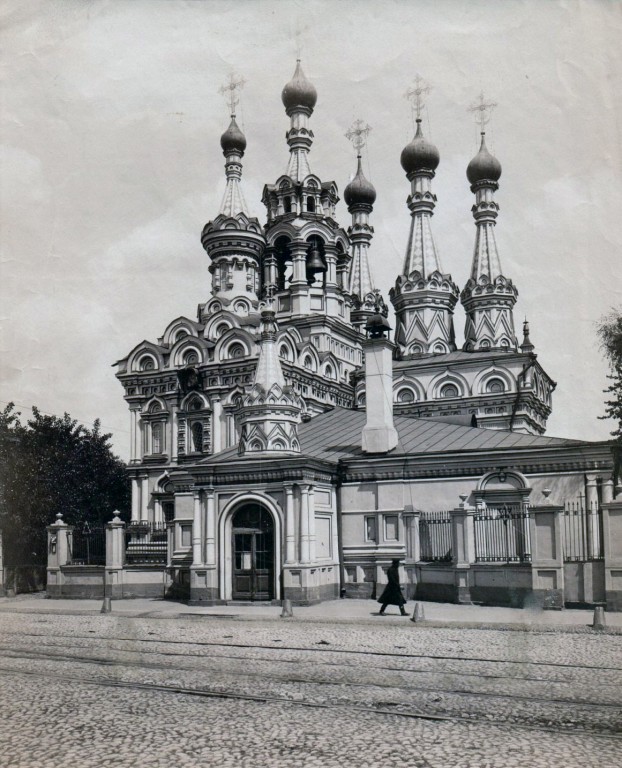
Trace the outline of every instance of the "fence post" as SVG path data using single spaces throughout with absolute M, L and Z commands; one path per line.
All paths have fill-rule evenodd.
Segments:
M 4 597 L 6 595 L 5 584 L 4 570 L 3 549 L 3 539 L 2 532 L 0 529 L 0 597 Z
M 106 553 L 105 572 L 104 597 L 118 599 L 123 598 L 123 580 L 125 560 L 125 524 L 119 517 L 120 512 L 114 511 L 112 520 L 106 526 Z
M 532 568 L 532 591 L 535 599 L 544 609 L 555 610 L 562 610 L 564 606 L 564 566 L 561 525 L 564 508 L 549 501 L 547 496 L 543 505 L 530 507 L 530 516 L 529 520 L 530 528 Z
M 474 509 L 467 504 L 467 495 L 460 495 L 461 502 L 458 508 L 450 511 L 452 540 L 452 564 L 454 568 L 455 580 L 455 602 L 471 604 L 471 564 L 475 562 Z
M 62 589 L 64 578 L 62 570 L 63 566 L 70 564 L 72 559 L 71 542 L 73 527 L 69 526 L 63 521 L 61 511 L 56 516 L 56 521 L 51 525 L 47 527 L 48 551 L 47 576 L 47 596 L 59 598 L 62 596 Z
M 605 574 L 605 595 L 607 611 L 622 611 L 622 495 L 618 494 L 615 501 L 603 505 L 604 570 Z

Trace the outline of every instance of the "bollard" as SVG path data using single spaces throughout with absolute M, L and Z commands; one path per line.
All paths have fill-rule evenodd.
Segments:
M 285 598 L 282 603 L 282 609 L 281 618 L 286 618 L 293 617 L 293 612 L 291 600 Z
M 604 630 L 606 626 L 606 621 L 604 612 L 604 608 L 601 606 L 597 606 L 594 610 L 594 615 L 592 628 L 598 630 Z
M 416 603 L 414 608 L 413 615 L 411 618 L 411 621 L 417 623 L 425 620 L 423 605 L 420 603 Z
M 104 597 L 104 598 L 100 613 L 110 613 L 111 611 L 111 598 L 109 597 Z

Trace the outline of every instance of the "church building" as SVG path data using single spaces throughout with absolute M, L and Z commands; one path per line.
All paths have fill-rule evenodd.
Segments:
M 264 187 L 265 223 L 250 215 L 243 191 L 243 161 L 247 142 L 235 118 L 235 82 L 231 86 L 231 122 L 220 138 L 227 186 L 219 212 L 205 225 L 200 239 L 209 259 L 211 290 L 195 316 L 177 316 L 155 341 L 144 340 L 116 365 L 131 418 L 131 526 L 163 525 L 168 529 L 167 572 L 172 591 L 197 603 L 287 599 L 304 604 L 340 596 L 370 597 L 393 557 L 402 560 L 402 578 L 410 597 L 424 593 L 442 600 L 453 577 L 430 561 L 444 561 L 436 546 L 425 549 L 420 522 L 434 539 L 434 521 L 451 509 L 511 509 L 581 498 L 596 506 L 613 498 L 612 463 L 609 445 L 544 436 L 555 384 L 537 357 L 526 321 L 518 335 L 513 314 L 518 292 L 512 277 L 504 272 L 495 234 L 499 208 L 495 198 L 502 166 L 486 147 L 483 98 L 481 147 L 465 169 L 473 199 L 474 247 L 469 276 L 462 288 L 442 266 L 431 222 L 437 200 L 433 184 L 440 151 L 423 134 L 418 93 L 416 133 L 399 158 L 410 187 L 407 203 L 411 224 L 402 268 L 388 297 L 395 312 L 391 330 L 387 307 L 373 281 L 373 268 L 383 257 L 373 249 L 373 208 L 377 193 L 362 171 L 361 153 L 366 130 L 359 121 L 351 132 L 358 152 L 356 173 L 342 194 L 350 218 L 339 224 L 337 183 L 319 178 L 312 170 L 312 117 L 318 93 L 298 62 L 292 79 L 283 87 L 282 100 L 289 123 L 284 171 Z M 500 578 L 498 569 L 472 589 L 484 597 Z M 459 301 L 465 310 L 466 326 L 456 334 L 454 310 Z

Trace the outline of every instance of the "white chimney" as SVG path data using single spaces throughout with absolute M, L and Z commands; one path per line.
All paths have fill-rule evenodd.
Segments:
M 366 327 L 368 337 L 363 344 L 365 356 L 366 410 L 367 420 L 362 432 L 362 450 L 366 453 L 385 453 L 395 448 L 398 442 L 398 435 L 393 422 L 393 380 L 392 361 L 395 345 L 383 335 L 391 329 L 380 307 L 384 308 L 384 303 L 380 297 L 381 305 L 377 304 L 376 314 L 369 319 Z

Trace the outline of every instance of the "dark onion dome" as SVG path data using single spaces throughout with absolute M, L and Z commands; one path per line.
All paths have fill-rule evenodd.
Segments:
M 362 170 L 361 157 L 359 154 L 357 172 L 353 179 L 344 189 L 344 199 L 348 207 L 358 204 L 365 204 L 372 206 L 376 198 L 376 191 L 373 185 L 365 177 Z
M 317 91 L 311 82 L 306 79 L 301 67 L 300 60 L 297 60 L 296 70 L 290 82 L 286 84 L 283 89 L 281 97 L 284 105 L 287 110 L 297 107 L 305 107 L 313 110 L 317 100 Z
M 437 167 L 440 161 L 440 156 L 437 147 L 426 139 L 423 135 L 421 128 L 421 120 L 417 118 L 417 128 L 415 136 L 411 142 L 402 150 L 400 161 L 402 166 L 407 175 L 419 171 L 434 171 Z
M 468 165 L 466 173 L 468 180 L 472 185 L 481 181 L 486 181 L 497 182 L 501 175 L 502 171 L 501 165 L 497 158 L 490 154 L 485 143 L 485 135 L 482 131 L 482 139 L 480 148 L 478 154 L 472 159 Z
M 244 135 L 236 123 L 235 116 L 232 116 L 231 122 L 228 128 L 221 136 L 220 142 L 223 152 L 236 151 L 243 155 L 247 143 Z

